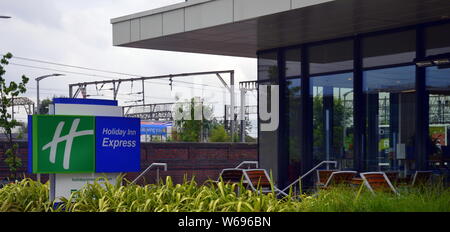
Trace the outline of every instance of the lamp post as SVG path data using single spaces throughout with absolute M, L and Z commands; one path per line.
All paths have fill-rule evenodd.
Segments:
M 39 90 L 39 81 L 40 81 L 46 78 L 54 76 L 64 76 L 64 74 L 60 74 L 56 73 L 55 74 L 51 74 L 38 77 L 35 79 L 37 84 L 37 101 L 35 114 L 39 114 L 40 112 L 40 107 Z M 41 182 L 41 175 L 39 174 L 37 174 L 37 181 L 40 182 Z
M 35 114 L 39 114 L 40 112 L 40 107 L 39 90 L 39 81 L 40 81 L 46 78 L 54 76 L 64 76 L 64 74 L 60 74 L 56 73 L 54 74 L 46 75 L 38 77 L 34 80 L 36 80 L 37 88 L 37 103 L 36 110 Z

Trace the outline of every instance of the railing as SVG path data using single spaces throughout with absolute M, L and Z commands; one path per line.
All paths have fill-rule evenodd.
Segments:
M 299 182 L 304 178 L 321 166 L 324 164 L 334 164 L 336 169 L 337 167 L 337 161 L 323 161 L 317 165 L 303 175 L 298 179 L 292 183 L 282 190 L 284 192 L 290 188 L 290 187 Z M 328 168 L 328 165 L 327 166 Z
M 236 165 L 235 169 L 239 169 L 241 166 L 250 164 L 254 164 L 256 167 L 256 168 L 260 167 L 258 165 L 258 161 L 245 161 L 241 162 L 237 167 Z
M 167 171 L 167 163 L 153 163 L 151 164 L 137 177 L 131 182 L 132 184 L 136 183 L 138 179 L 139 179 L 143 176 L 153 167 L 157 167 L 157 179 L 159 182 L 159 167 L 164 167 L 164 171 Z

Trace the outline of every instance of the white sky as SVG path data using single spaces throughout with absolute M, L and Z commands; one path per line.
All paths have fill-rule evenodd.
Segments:
M 112 47 L 112 26 L 109 19 L 129 14 L 152 9 L 185 1 L 175 0 L 94 0 L 0 0 L 0 15 L 9 15 L 12 19 L 0 19 L 0 54 L 10 52 L 15 56 L 118 72 L 149 76 L 190 72 L 221 70 L 235 70 L 236 84 L 241 80 L 256 80 L 256 59 L 173 52 L 130 48 Z M 40 82 L 40 100 L 56 96 L 68 96 L 68 84 L 105 79 L 101 77 L 91 77 L 72 74 L 68 74 L 64 77 L 54 77 L 46 79 Z M 177 84 L 175 79 L 174 91 L 170 91 L 168 81 L 161 80 L 159 85 L 146 84 L 146 103 L 172 102 L 174 92 L 180 92 L 185 96 L 189 95 L 191 91 Z M 28 68 L 10 64 L 6 68 L 7 72 L 5 76 L 7 80 L 18 81 L 23 73 L 30 78 L 26 95 L 34 101 L 36 97 L 36 85 L 34 78 L 44 75 L 55 73 L 55 71 Z M 130 77 L 63 67 L 40 63 L 31 62 L 18 59 L 11 59 L 12 63 L 43 67 L 85 73 L 109 76 L 119 78 Z M 121 87 L 119 98 L 119 105 L 132 104 L 124 102 L 136 100 L 140 97 L 128 93 L 141 91 L 139 83 L 134 83 L 133 90 L 130 85 Z M 229 98 L 221 95 L 222 90 L 217 88 L 208 88 L 203 92 L 204 96 L 213 96 L 211 102 L 217 102 L 217 108 L 223 108 L 223 101 Z M 205 78 L 184 78 L 179 80 L 190 82 L 196 82 L 203 81 L 203 84 L 221 86 L 220 81 L 212 76 Z M 19 120 L 23 120 L 27 117 L 22 109 L 16 116 Z M 88 90 L 88 94 L 97 94 L 95 89 Z M 98 94 L 111 95 L 106 90 Z M 251 102 L 256 94 L 249 94 Z

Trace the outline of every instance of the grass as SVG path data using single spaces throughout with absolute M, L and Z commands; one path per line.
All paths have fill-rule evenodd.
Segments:
M 42 184 L 30 179 L 26 179 L 6 186 L 0 190 L 0 211 L 7 212 L 11 211 L 24 212 L 28 211 L 49 212 L 61 211 L 76 212 L 446 212 L 450 211 L 450 189 L 436 186 L 424 188 L 411 188 L 405 187 L 399 189 L 400 196 L 387 193 L 381 193 L 373 194 L 365 189 L 358 193 L 358 188 L 339 187 L 320 191 L 314 195 L 302 195 L 297 200 L 290 197 L 278 198 L 271 193 L 267 194 L 261 194 L 245 189 L 239 184 L 229 184 L 208 182 L 204 185 L 199 185 L 193 180 L 185 180 L 183 184 L 174 184 L 169 176 L 166 181 L 155 185 L 140 186 L 136 185 L 113 185 L 107 182 L 105 187 L 96 182 L 88 185 L 79 191 L 72 194 L 69 199 L 62 199 L 63 203 L 57 208 L 53 208 L 53 203 L 48 201 L 48 183 Z

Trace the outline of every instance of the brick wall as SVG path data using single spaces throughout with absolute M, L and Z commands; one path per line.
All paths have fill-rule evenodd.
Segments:
M 216 180 L 221 169 L 234 167 L 243 161 L 250 160 L 252 161 L 257 160 L 257 145 L 254 143 L 141 143 L 141 169 L 143 170 L 148 167 L 151 163 L 158 162 L 169 164 L 167 172 L 160 170 L 160 177 L 164 179 L 167 176 L 171 176 L 175 183 L 182 183 L 184 175 L 189 179 L 195 176 L 197 183 L 202 183 L 210 178 Z M 4 161 L 4 155 L 6 144 L 0 141 L 0 179 L 9 176 L 9 170 Z M 19 155 L 23 162 L 24 166 L 19 172 L 26 173 L 27 161 L 27 142 L 19 142 Z M 156 180 L 156 170 L 150 170 L 138 183 L 154 183 Z M 127 173 L 125 178 L 132 180 L 140 173 Z M 47 180 L 47 175 L 43 175 L 42 180 Z M 36 175 L 26 175 L 34 179 Z
M 0 141 L 0 180 L 10 177 L 11 173 L 10 173 L 8 165 L 4 161 L 6 157 L 5 153 L 7 149 L 8 145 L 5 141 Z M 19 146 L 19 157 L 22 161 L 23 166 L 16 174 L 21 176 L 25 174 L 30 177 L 35 178 L 35 176 L 26 174 L 28 161 L 28 146 L 27 142 L 18 142 Z

